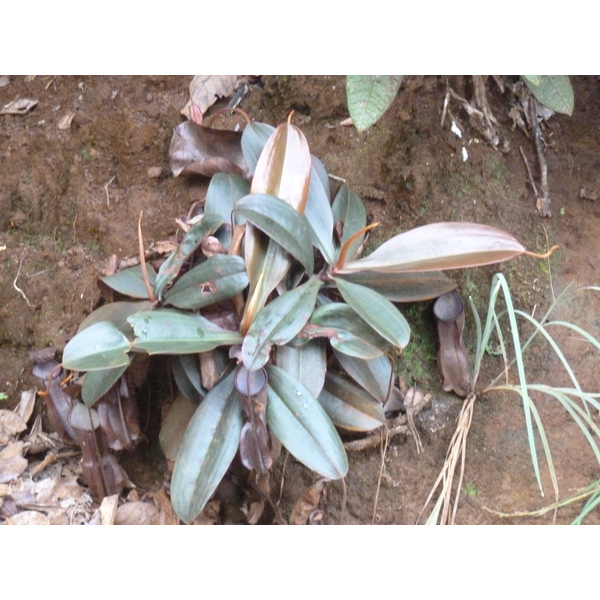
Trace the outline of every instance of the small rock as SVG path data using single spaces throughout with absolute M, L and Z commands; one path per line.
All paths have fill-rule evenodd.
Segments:
M 162 168 L 158 166 L 153 166 L 148 169 L 147 174 L 149 178 L 158 178 L 161 176 L 162 172 Z

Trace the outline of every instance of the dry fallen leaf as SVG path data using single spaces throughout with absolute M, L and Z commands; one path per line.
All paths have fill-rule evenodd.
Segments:
M 321 499 L 326 486 L 329 480 L 322 477 L 311 486 L 305 490 L 293 509 L 290 518 L 290 525 L 306 525 L 312 513 L 316 510 Z M 312 519 L 314 521 L 323 519 Z
M 242 132 L 212 129 L 189 121 L 177 126 L 174 130 L 169 152 L 172 173 L 176 177 L 182 173 L 187 175 L 194 174 L 210 177 L 219 172 L 244 175 L 247 179 L 250 175 L 250 171 L 243 155 L 241 144 Z
M 152 499 L 159 511 L 160 515 L 159 523 L 162 525 L 176 525 L 180 524 L 180 520 L 175 513 L 170 500 L 164 489 L 161 489 L 157 492 L 152 492 L 147 495 Z
M 68 130 L 71 126 L 71 125 L 76 113 L 72 111 L 67 113 L 62 117 L 58 123 L 58 129 L 61 130 Z
M 5 520 L 7 525 L 50 525 L 50 521 L 47 516 L 37 511 L 23 511 Z
M 213 525 L 221 523 L 220 514 L 221 502 L 215 499 L 209 502 L 205 507 L 201 513 L 196 517 L 192 523 L 194 525 Z
M 6 446 L 0 453 L 0 483 L 5 483 L 17 478 L 28 467 L 28 461 L 23 456 L 23 441 L 13 442 Z
M 19 405 L 17 409 L 17 414 L 23 419 L 25 423 L 29 422 L 35 406 L 36 394 L 35 390 L 26 390 L 21 393 L 21 397 Z
M 160 524 L 160 514 L 158 509 L 155 505 L 148 502 L 140 501 L 129 502 L 119 507 L 117 510 L 114 522 L 115 525 L 155 525 Z
M 27 98 L 18 98 L 7 104 L 0 110 L 0 114 L 24 115 L 35 107 L 39 102 L 38 100 Z
M 234 91 L 237 75 L 195 75 L 190 84 L 190 99 L 181 112 L 186 118 L 189 118 L 189 110 L 191 105 L 194 104 L 198 106 L 203 115 L 210 106 L 215 103 L 218 97 L 225 97 L 231 95 Z
M 6 445 L 10 442 L 11 438 L 15 437 L 20 433 L 26 429 L 26 424 L 22 418 L 17 414 L 11 411 L 2 409 L 0 412 L 0 445 Z

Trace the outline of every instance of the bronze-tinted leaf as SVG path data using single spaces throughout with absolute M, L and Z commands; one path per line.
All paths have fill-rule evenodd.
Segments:
M 423 226 L 395 236 L 383 244 L 368 256 L 359 260 L 349 261 L 339 269 L 338 273 L 350 273 L 367 270 L 390 273 L 427 271 L 471 267 L 491 264 L 508 260 L 524 252 L 525 248 L 512 236 L 508 233 L 489 226 L 472 223 L 458 222 L 441 222 Z
M 304 135 L 298 127 L 289 123 L 285 123 L 278 126 L 266 143 L 258 161 L 252 182 L 251 189 L 251 194 L 270 194 L 284 200 L 300 213 L 304 213 L 307 199 L 311 172 L 311 158 L 308 144 Z
M 311 158 L 307 142 L 302 132 L 295 126 L 285 122 L 277 128 L 269 138 L 259 158 L 251 186 L 251 194 L 268 194 L 279 198 L 289 204 L 300 214 L 304 214 L 311 176 Z M 245 255 L 246 267 L 250 283 L 249 297 L 240 330 L 245 333 L 258 313 L 265 304 L 270 294 L 285 276 L 291 264 L 291 257 L 275 242 L 253 225 L 247 225 L 245 239 Z

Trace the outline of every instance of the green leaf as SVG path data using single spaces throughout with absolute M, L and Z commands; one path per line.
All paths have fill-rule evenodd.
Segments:
M 199 309 L 233 297 L 243 291 L 248 286 L 248 281 L 244 261 L 240 256 L 216 254 L 192 269 L 182 276 L 164 296 L 164 303 L 183 309 Z
M 362 389 L 342 377 L 328 372 L 326 379 L 325 386 L 318 399 L 325 410 L 336 426 L 352 431 L 369 431 L 382 426 L 386 420 L 382 405 Z
M 203 387 L 201 381 L 201 376 L 198 356 L 193 354 L 172 355 L 171 362 L 171 366 L 177 387 L 181 393 L 188 399 L 198 403 L 205 397 L 207 392 Z
M 194 225 L 188 230 L 176 251 L 167 258 L 160 268 L 155 281 L 154 291 L 157 297 L 161 298 L 166 287 L 178 274 L 183 265 L 199 246 L 203 238 L 214 233 L 223 224 L 223 220 L 220 215 L 216 214 L 204 215 L 201 222 Z
M 238 449 L 242 425 L 242 411 L 238 396 L 233 384 L 233 374 L 231 374 L 211 390 L 195 412 L 186 430 L 176 458 L 171 485 L 171 499 L 175 512 L 184 522 L 189 523 L 201 512 L 229 467 Z
M 109 322 L 103 321 L 88 327 L 79 333 L 68 342 L 63 353 L 63 367 L 75 371 L 89 371 L 128 366 L 130 357 L 126 354 L 131 350 L 131 344 L 115 325 Z
M 351 237 L 366 226 L 367 222 L 366 210 L 362 201 L 358 195 L 350 191 L 345 183 L 340 189 L 335 199 L 332 207 L 333 217 L 336 223 L 341 223 L 343 229 L 340 247 Z M 352 244 L 348 253 L 349 258 L 355 256 L 364 240 L 364 234 L 357 238 Z
M 392 303 L 376 292 L 366 287 L 348 282 L 340 278 L 334 278 L 337 286 L 345 301 L 379 334 L 397 348 L 402 349 L 408 344 L 410 337 L 410 327 L 401 313 Z
M 303 385 L 314 397 L 318 397 L 323 387 L 327 368 L 326 348 L 323 340 L 313 340 L 300 347 L 293 347 L 289 345 L 279 346 L 276 351 L 276 364 L 283 370 Z
M 247 219 L 251 223 L 279 245 L 302 264 L 308 273 L 312 274 L 314 267 L 314 260 L 311 239 L 305 216 L 300 214 L 290 205 L 277 197 L 266 194 L 252 194 L 246 196 L 238 201 L 235 208 L 235 214 L 239 214 Z
M 159 442 L 167 460 L 175 460 L 186 430 L 199 404 L 182 395 L 178 395 L 173 402 L 166 414 L 163 420 L 159 435 Z
M 142 312 L 130 317 L 129 322 L 133 326 L 136 337 L 133 348 L 144 351 L 150 354 L 185 354 L 209 351 L 219 346 L 241 344 L 242 339 L 239 333 L 220 328 L 201 316 L 171 309 L 162 309 L 150 312 Z
M 396 96 L 404 76 L 384 75 L 348 75 L 346 79 L 346 89 L 348 109 L 354 124 L 358 131 L 364 131 L 376 122 L 387 110 Z
M 390 359 L 385 356 L 381 356 L 374 359 L 366 360 L 350 356 L 334 350 L 337 358 L 341 365 L 348 374 L 373 397 L 383 404 L 387 398 L 392 378 L 392 365 Z
M 249 167 L 251 172 L 254 173 L 257 164 L 265 145 L 275 130 L 275 127 L 267 124 L 252 122 L 243 131 L 241 145 L 245 160 Z
M 348 461 L 343 445 L 333 424 L 316 398 L 301 384 L 280 368 L 268 364 L 267 369 L 269 377 L 267 420 L 272 431 L 286 449 L 297 459 L 312 470 L 329 479 L 338 479 L 344 477 L 348 470 Z
M 310 324 L 319 328 L 308 332 L 311 337 L 327 337 L 334 348 L 348 355 L 366 359 L 377 358 L 389 349 L 389 343 L 382 337 L 347 304 L 331 302 L 323 305 L 315 310 L 310 320 Z
M 571 116 L 574 108 L 574 93 L 568 75 L 545 75 L 543 76 L 522 76 L 527 86 L 531 92 L 540 103 L 553 111 Z M 534 78 L 539 81 L 535 84 Z
M 392 302 L 417 302 L 432 299 L 456 289 L 457 285 L 443 273 L 438 271 L 402 273 L 384 273 L 373 271 L 356 271 L 358 272 L 341 275 L 341 278 L 373 289 Z
M 359 260 L 349 261 L 336 273 L 343 274 L 366 270 L 389 273 L 428 271 L 444 269 L 466 268 L 491 264 L 511 259 L 525 251 L 522 245 L 508 233 L 489 226 L 462 222 L 440 222 L 419 227 L 391 238 L 368 256 Z
M 242 348 L 242 359 L 245 367 L 251 371 L 258 369 L 267 362 L 272 345 L 280 345 L 285 344 L 295 337 L 309 319 L 314 309 L 318 291 L 323 284 L 314 275 L 304 284 L 283 294 L 271 302 L 259 312 L 244 338 Z
M 321 253 L 329 265 L 336 263 L 336 257 L 332 239 L 333 233 L 333 216 L 329 198 L 329 188 L 326 171 L 324 184 L 322 173 L 324 169 L 320 161 L 313 156 L 312 161 L 311 177 L 305 214 L 312 243 Z
M 223 173 L 216 173 L 212 178 L 207 191 L 204 207 L 204 215 L 216 215 L 222 219 L 223 223 L 228 224 L 232 223 L 232 212 L 237 201 L 238 200 L 249 193 L 250 187 L 249 183 L 240 175 L 230 175 Z M 236 225 L 243 224 L 243 220 L 239 219 L 235 221 Z
M 149 299 L 148 293 L 144 282 L 141 265 L 128 268 L 108 276 L 100 277 L 101 281 L 114 290 L 124 295 L 134 298 Z M 151 265 L 146 264 L 146 270 L 150 285 L 154 286 L 156 276 L 156 272 Z
M 151 310 L 155 303 L 148 301 L 133 302 L 123 301 L 119 301 L 102 306 L 94 311 L 79 325 L 78 332 L 80 332 L 92 325 L 104 321 L 108 321 L 112 323 L 125 335 L 132 341 L 134 335 L 133 330 L 127 320 L 129 316 L 138 312 Z
M 81 391 L 82 400 L 88 407 L 92 407 L 101 397 L 105 395 L 127 369 L 129 365 L 124 365 L 116 368 L 94 371 L 90 371 L 85 375 Z

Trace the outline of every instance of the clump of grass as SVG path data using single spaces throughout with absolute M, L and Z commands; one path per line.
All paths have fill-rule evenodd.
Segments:
M 554 511 L 568 501 L 559 502 L 559 487 L 548 438 L 534 398 L 537 394 L 556 399 L 579 427 L 581 433 L 588 442 L 600 465 L 599 429 L 592 417 L 592 412 L 600 410 L 600 393 L 585 391 L 580 384 L 571 365 L 551 332 L 567 328 L 600 350 L 600 342 L 589 333 L 575 324 L 560 320 L 550 320 L 550 316 L 565 296 L 568 288 L 556 298 L 544 316 L 539 320 L 514 307 L 509 287 L 503 274 L 496 274 L 493 278 L 485 323 L 483 323 L 472 300 L 471 305 L 476 326 L 477 339 L 472 384 L 472 389 L 476 391 L 467 397 L 460 414 L 457 428 L 450 443 L 446 460 L 421 513 L 419 521 L 437 491 L 438 496 L 426 519 L 429 524 L 450 524 L 455 522 L 464 471 L 466 454 L 466 443 L 477 398 L 496 390 L 500 390 L 519 396 L 522 402 L 533 469 L 541 494 L 545 495 L 541 479 L 539 455 L 544 454 L 555 498 Z M 525 364 L 525 354 L 534 342 L 542 337 L 547 343 L 562 366 L 569 381 L 565 388 L 531 382 Z M 489 385 L 478 391 L 477 385 L 483 358 L 492 338 L 496 338 L 504 363 L 504 370 Z M 579 517 L 575 522 L 579 522 L 600 503 L 600 481 L 592 485 L 591 496 Z M 509 339 L 505 337 L 501 323 L 508 321 Z M 522 331 L 528 327 L 532 332 L 525 338 Z M 511 383 L 514 370 L 517 376 L 517 383 Z M 509 341 L 512 347 L 510 352 L 515 356 L 509 358 Z M 458 484 L 454 485 L 458 468 Z M 600 288 L 585 288 L 599 292 Z M 570 500 L 580 499 L 579 494 Z

